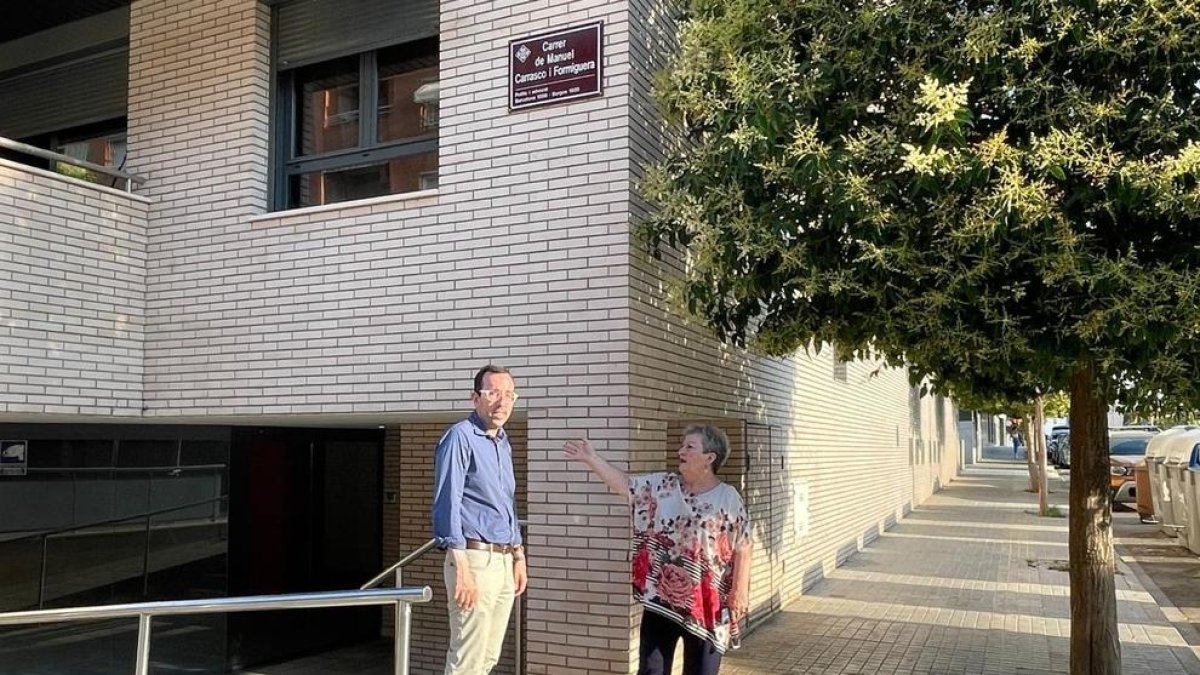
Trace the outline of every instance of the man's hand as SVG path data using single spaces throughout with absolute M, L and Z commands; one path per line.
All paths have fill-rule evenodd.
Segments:
M 452 553 L 456 570 L 455 601 L 460 608 L 468 610 L 474 608 L 478 595 L 478 590 L 474 576 L 470 568 L 466 550 L 454 549 Z
M 518 597 L 523 594 L 527 587 L 528 580 L 527 565 L 524 558 L 518 560 L 514 560 L 513 568 L 513 572 L 515 587 L 515 593 Z

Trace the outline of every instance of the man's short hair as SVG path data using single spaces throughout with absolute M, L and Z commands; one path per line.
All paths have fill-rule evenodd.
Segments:
M 696 425 L 688 425 L 684 432 L 684 436 L 697 435 L 702 437 L 702 452 L 715 454 L 716 458 L 712 465 L 714 473 L 718 472 L 728 460 L 730 452 L 730 445 L 727 435 L 720 429 L 711 425 Z
M 489 364 L 482 367 L 476 374 L 474 378 L 474 391 L 478 393 L 483 387 L 483 382 L 486 375 L 491 374 L 507 374 L 511 376 L 511 372 L 506 368 L 492 364 Z

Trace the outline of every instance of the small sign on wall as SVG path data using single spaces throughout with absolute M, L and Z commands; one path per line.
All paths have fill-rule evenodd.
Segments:
M 509 44 L 509 109 L 518 110 L 602 95 L 602 22 L 511 40 Z
M 27 458 L 28 442 L 24 440 L 0 440 L 0 476 L 23 476 L 27 474 Z

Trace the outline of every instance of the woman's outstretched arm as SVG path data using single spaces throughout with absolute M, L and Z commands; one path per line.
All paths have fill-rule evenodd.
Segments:
M 577 460 L 583 463 L 607 485 L 611 491 L 629 501 L 630 497 L 629 488 L 629 479 L 626 473 L 597 454 L 593 446 L 585 439 L 568 440 L 564 445 L 564 452 L 568 458 Z

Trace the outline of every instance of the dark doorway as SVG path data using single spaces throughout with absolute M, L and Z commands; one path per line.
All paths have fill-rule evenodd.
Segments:
M 355 589 L 377 572 L 381 557 L 381 484 L 383 431 L 379 430 L 260 428 L 235 428 L 231 456 L 230 505 L 230 596 Z M 373 607 L 229 615 L 228 665 L 231 672 L 379 637 L 382 612 Z

